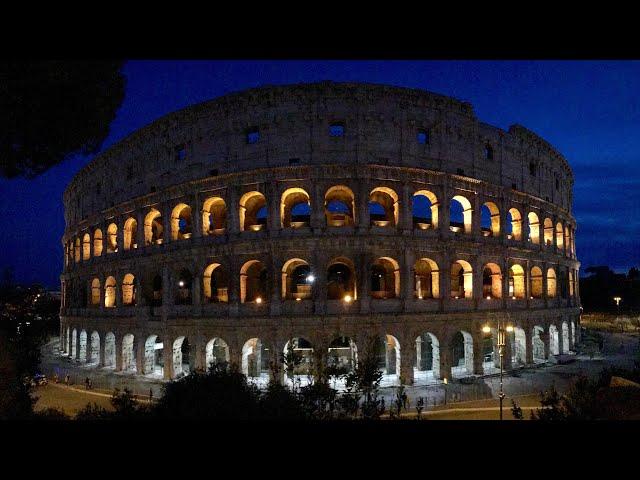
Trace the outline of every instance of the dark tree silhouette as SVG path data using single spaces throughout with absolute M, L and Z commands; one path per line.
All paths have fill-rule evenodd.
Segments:
M 125 78 L 121 72 L 123 61 L 9 61 L 0 63 L 0 175 L 9 178 L 20 177 L 33 178 L 76 152 L 85 155 L 96 153 L 109 132 L 109 126 L 124 98 Z

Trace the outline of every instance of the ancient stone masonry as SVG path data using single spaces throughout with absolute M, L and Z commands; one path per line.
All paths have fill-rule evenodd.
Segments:
M 497 363 L 495 326 L 499 317 L 514 324 L 507 347 L 507 366 L 545 361 L 548 356 L 570 350 L 579 339 L 578 263 L 575 253 L 575 221 L 571 213 L 573 177 L 566 160 L 546 142 L 519 125 L 504 131 L 477 121 L 470 104 L 427 92 L 379 85 L 325 82 L 312 84 L 260 88 L 233 94 L 170 114 L 135 133 L 96 158 L 76 176 L 65 192 L 64 270 L 62 275 L 61 350 L 79 361 L 115 370 L 172 379 L 217 362 L 233 361 L 255 382 L 268 380 L 270 362 L 281 362 L 284 351 L 293 347 L 304 357 L 293 376 L 307 379 L 315 348 L 327 349 L 329 361 L 349 369 L 357 362 L 357 351 L 368 335 L 377 336 L 385 382 L 429 382 L 493 372 Z

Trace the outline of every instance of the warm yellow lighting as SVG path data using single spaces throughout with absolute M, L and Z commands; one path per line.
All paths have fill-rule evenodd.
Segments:
M 514 329 L 512 325 L 507 325 L 506 327 L 506 331 L 510 333 L 514 331 Z
M 490 333 L 491 331 L 490 327 L 488 325 L 484 325 L 486 326 L 483 326 L 482 331 L 485 333 Z
M 612 299 L 616 302 L 616 303 L 618 307 L 621 300 L 621 297 L 617 296 Z
M 423 299 L 423 296 L 421 295 L 417 297 L 420 299 Z
M 296 297 L 296 301 L 301 301 L 301 299 L 299 296 L 297 299 Z
M 487 296 L 486 299 L 489 300 L 492 298 L 489 296 Z
M 262 303 L 262 299 L 261 297 L 257 297 L 255 300 L 255 301 L 257 304 L 261 304 Z
M 445 385 L 448 384 L 448 379 L 445 377 L 443 380 L 443 382 Z
M 346 303 L 350 303 L 352 301 L 352 297 L 350 295 L 346 295 L 344 296 L 344 300 Z
M 179 281 L 179 285 L 180 287 L 184 287 L 184 281 L 180 280 L 182 281 Z

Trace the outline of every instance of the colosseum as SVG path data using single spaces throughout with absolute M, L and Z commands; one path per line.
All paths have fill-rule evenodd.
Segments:
M 573 174 L 566 160 L 548 142 L 518 124 L 506 131 L 479 121 L 469 103 L 421 90 L 362 83 L 323 83 L 269 86 L 234 93 L 166 115 L 103 152 L 77 174 L 64 193 L 65 217 L 60 353 L 96 368 L 169 380 L 222 361 L 236 363 L 252 382 L 290 382 L 297 376 L 308 380 L 314 349 L 323 349 L 334 366 L 351 369 L 366 338 L 377 338 L 383 384 L 423 384 L 492 373 L 498 368 L 497 322 L 509 325 L 503 360 L 506 369 L 546 362 L 551 356 L 570 351 L 579 339 L 580 306 L 572 204 Z M 291 347 L 303 358 L 290 379 L 283 369 L 273 369 Z

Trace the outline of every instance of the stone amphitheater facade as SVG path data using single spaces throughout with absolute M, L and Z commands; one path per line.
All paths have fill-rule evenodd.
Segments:
M 219 361 L 235 362 L 250 379 L 291 380 L 282 368 L 284 351 L 292 346 L 302 359 L 294 374 L 308 375 L 314 352 L 325 351 L 333 365 L 351 369 L 368 338 L 376 338 L 386 382 L 412 384 L 490 373 L 497 366 L 497 321 L 510 325 L 504 360 L 506 368 L 546 361 L 551 355 L 569 351 L 579 339 L 578 263 L 575 253 L 575 221 L 571 213 L 573 178 L 568 162 L 546 141 L 518 124 L 506 131 L 478 121 L 470 104 L 426 91 L 372 84 L 323 82 L 285 86 L 266 86 L 224 96 L 170 114 L 141 129 L 105 151 L 79 172 L 65 191 L 64 269 L 62 275 L 61 352 L 81 362 L 128 373 L 172 379 Z

